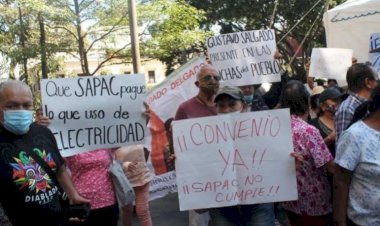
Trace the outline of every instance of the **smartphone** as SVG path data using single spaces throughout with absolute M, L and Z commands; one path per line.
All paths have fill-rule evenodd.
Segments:
M 82 204 L 71 205 L 68 207 L 67 214 L 68 218 L 77 218 L 84 219 L 88 217 L 90 213 L 90 205 L 89 203 L 86 203 Z

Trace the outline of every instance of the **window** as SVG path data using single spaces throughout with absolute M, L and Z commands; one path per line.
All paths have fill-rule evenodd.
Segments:
M 149 78 L 148 83 L 155 83 L 156 82 L 155 75 L 155 71 L 148 71 L 148 80 Z

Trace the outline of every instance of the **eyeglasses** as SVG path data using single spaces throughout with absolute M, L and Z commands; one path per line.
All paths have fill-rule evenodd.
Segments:
M 206 81 L 210 81 L 212 77 L 215 81 L 220 81 L 221 79 L 221 77 L 217 75 L 207 75 L 203 76 L 201 80 Z

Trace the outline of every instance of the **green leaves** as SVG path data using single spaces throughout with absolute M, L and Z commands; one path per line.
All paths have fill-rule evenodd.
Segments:
M 206 18 L 204 10 L 199 10 L 191 6 L 183 0 L 156 0 L 142 6 L 140 7 L 139 14 L 147 25 L 147 31 L 145 35 L 149 38 L 142 45 L 143 49 L 143 53 L 152 58 L 160 59 L 162 61 L 167 64 L 167 75 L 173 70 L 173 67 L 186 62 L 194 53 L 201 53 L 205 52 L 205 40 L 213 33 L 201 29 L 201 25 Z

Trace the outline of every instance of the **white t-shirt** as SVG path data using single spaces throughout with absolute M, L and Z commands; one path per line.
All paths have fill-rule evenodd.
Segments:
M 369 127 L 363 122 L 363 121 L 359 121 L 343 132 L 337 145 L 336 156 L 335 160 L 338 165 L 353 172 L 349 191 L 349 196 L 347 213 L 350 220 L 359 225 L 380 225 L 380 218 L 379 214 L 380 206 L 380 187 L 379 183 L 380 179 L 380 132 Z

